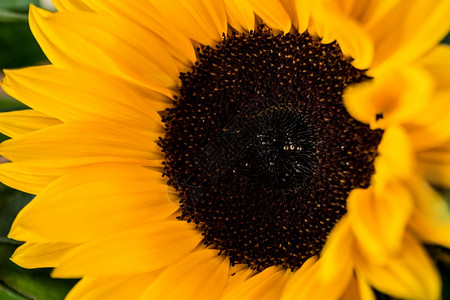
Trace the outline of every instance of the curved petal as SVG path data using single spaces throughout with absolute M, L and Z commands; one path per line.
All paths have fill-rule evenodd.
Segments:
M 66 158 L 53 158 L 4 163 L 0 164 L 0 181 L 5 184 L 19 190 L 35 195 L 42 191 L 46 186 L 59 177 L 71 170 L 76 168 L 95 164 L 99 164 L 113 162 L 128 165 L 155 167 L 162 167 L 162 159 L 151 160 L 145 159 L 122 158 L 106 156 L 100 157 L 80 157 L 68 159 Z
M 26 164 L 20 163 L 10 162 L 0 164 L 0 181 L 5 184 L 13 188 L 27 193 L 36 195 L 43 189 L 51 182 L 57 178 L 60 174 L 55 174 L 51 168 L 49 172 L 38 172 L 41 170 L 47 170 L 50 168 L 36 168 L 30 167 Z
M 374 54 L 374 46 L 373 42 L 367 34 L 356 21 L 346 16 L 340 15 L 337 8 L 333 9 L 332 8 L 336 7 L 336 3 L 328 3 L 331 1 L 323 1 L 316 4 L 313 16 L 314 22 L 323 30 L 319 30 L 319 35 L 323 38 L 323 42 L 326 43 L 336 40 L 344 54 L 350 56 L 354 59 L 352 63 L 356 68 L 363 69 L 368 69 L 372 62 Z
M 165 269 L 161 274 L 149 287 L 143 295 L 141 299 L 145 300 L 156 299 L 154 300 L 169 299 L 204 300 L 215 299 L 219 300 L 227 283 L 229 266 L 229 260 L 223 257 L 217 255 L 218 251 L 206 249 L 191 253 L 184 258 L 179 262 Z
M 222 34 L 227 33 L 227 19 L 225 6 L 222 0 L 212 0 L 208 1 L 194 0 L 177 0 L 167 1 L 151 0 L 152 4 L 160 14 L 158 18 L 161 24 L 168 22 L 178 29 L 182 33 L 190 38 L 199 42 L 205 45 L 212 45 L 222 40 Z
M 348 214 L 340 219 L 330 233 L 324 246 L 319 260 L 320 268 L 318 275 L 322 282 L 332 282 L 338 280 L 349 280 L 351 279 L 346 277 L 351 270 L 353 270 L 352 249 L 354 238 L 350 222 L 350 217 Z
M 97 238 L 109 233 L 119 231 L 127 227 L 165 219 L 174 213 L 179 208 L 167 196 L 167 183 L 160 172 L 136 166 L 120 165 L 106 165 L 96 164 L 96 165 L 79 168 L 57 179 L 46 188 L 29 204 L 18 214 L 14 222 L 9 235 L 15 239 L 37 242 L 65 242 L 78 243 Z
M 283 300 L 292 299 L 340 299 L 346 290 L 351 281 L 353 274 L 353 260 L 352 256 L 353 248 L 353 238 L 347 216 L 344 216 L 338 223 L 332 231 L 322 252 L 321 258 L 316 263 L 315 258 L 309 259 L 292 277 L 287 284 L 282 298 Z
M 416 211 L 413 215 L 409 223 L 409 226 L 420 239 L 428 243 L 440 245 L 450 249 L 450 218 L 439 218 L 435 215 L 427 215 L 420 211 Z
M 392 124 L 404 123 L 413 121 L 429 104 L 432 98 L 434 87 L 433 79 L 428 73 L 419 68 L 411 67 L 394 71 L 384 76 L 349 87 L 346 89 L 343 97 L 345 106 L 350 114 L 359 121 L 370 125 L 372 129 L 379 128 L 383 129 Z
M 283 291 L 281 299 L 283 300 L 294 299 L 298 299 L 298 295 L 301 291 L 302 287 L 301 283 L 311 274 L 312 270 L 317 262 L 317 257 L 313 256 L 304 262 L 300 269 L 296 270 L 293 275 L 288 281 Z
M 276 1 L 270 0 L 247 0 L 254 8 L 255 13 L 260 16 L 267 25 L 273 29 L 277 29 L 285 33 L 289 32 L 292 26 L 291 18 L 281 3 L 277 0 Z
M 58 11 L 91 11 L 91 9 L 85 4 L 84 4 L 82 0 L 52 0 L 53 5 L 54 4 Z
M 293 273 L 291 270 L 282 269 L 275 267 L 270 267 L 239 284 L 234 285 L 232 289 L 226 289 L 222 299 L 227 300 L 241 299 L 256 300 L 264 300 L 280 299 L 285 285 Z
M 56 125 L 61 124 L 61 121 L 55 118 L 49 116 L 40 112 L 33 110 L 24 110 L 22 111 L 17 111 L 0 113 L 0 131 L 4 134 L 12 138 L 21 136 L 25 134 Z
M 187 71 L 187 67 L 192 66 L 196 60 L 194 48 L 189 38 L 184 35 L 173 27 L 169 22 L 162 22 L 158 21 L 158 14 L 152 6 L 150 2 L 145 0 L 131 1 L 90 0 L 85 0 L 82 2 L 95 12 L 110 14 L 121 19 L 126 19 L 130 22 L 135 22 L 158 36 L 162 43 L 167 49 L 180 63 L 178 69 L 182 72 Z
M 374 265 L 357 256 L 357 272 L 365 280 L 378 290 L 394 297 L 404 299 L 439 299 L 441 291 L 441 281 L 437 270 L 432 261 L 420 244 L 411 235 L 406 235 L 403 244 L 403 251 L 398 255 L 393 257 L 383 265 Z
M 450 210 L 442 195 L 435 190 L 430 184 L 421 178 L 419 180 L 411 182 L 411 188 L 414 192 L 415 200 L 417 207 L 410 221 L 409 226 L 420 239 L 428 243 L 441 245 L 450 249 Z
M 17 248 L 12 257 L 11 260 L 15 263 L 24 268 L 43 268 L 56 267 L 60 262 L 62 257 L 68 252 L 74 248 L 78 246 L 78 244 L 68 243 L 32 243 L 28 242 Z
M 431 150 L 441 148 L 442 150 L 446 149 L 446 145 L 450 139 L 450 115 L 446 116 L 443 114 L 449 114 L 446 110 L 437 118 L 425 126 L 417 126 L 413 124 L 412 125 L 404 126 L 407 128 L 410 138 L 415 150 L 419 152 Z M 449 92 L 443 99 L 444 101 L 447 100 L 450 95 Z
M 103 71 L 153 88 L 170 96 L 177 90 L 178 82 L 178 71 L 173 58 L 163 46 L 155 35 L 129 22 L 99 14 L 80 12 L 64 12 L 52 14 L 40 9 L 31 7 L 29 21 L 32 32 L 50 61 L 57 66 L 67 68 L 87 68 L 94 70 Z
M 105 124 L 87 123 L 77 123 L 73 122 L 54 126 L 39 130 L 17 138 L 5 141 L 0 144 L 0 154 L 12 161 L 40 160 L 51 159 L 86 159 L 90 157 L 111 157 L 114 162 L 114 157 L 126 159 L 139 159 L 143 160 L 162 159 L 162 155 L 155 141 L 160 133 L 155 133 L 139 131 L 117 125 L 112 127 Z M 67 164 L 72 164 L 68 160 Z
M 200 232 L 195 229 L 195 225 L 184 222 L 175 220 L 171 221 L 149 222 L 114 233 L 84 244 L 74 249 L 65 255 L 53 272 L 52 276 L 64 278 L 75 278 L 85 276 L 109 276 L 142 273 L 154 271 L 172 265 L 184 257 L 196 247 L 202 240 Z
M 305 272 L 301 272 L 302 268 L 294 274 L 287 284 L 281 300 L 296 299 L 302 299 L 321 300 L 323 299 L 336 300 L 341 298 L 351 280 L 353 268 L 349 266 L 341 273 L 336 277 L 328 279 L 324 279 L 322 275 L 323 273 L 323 269 L 319 259 L 319 261 L 309 266 Z
M 437 90 L 446 90 L 450 89 L 450 45 L 442 44 L 436 47 L 419 61 L 417 65 L 428 71 L 432 76 L 434 80 Z
M 170 105 L 171 100 L 165 96 L 157 92 L 110 75 L 87 71 L 59 69 L 52 66 L 40 66 L 5 72 L 6 76 L 2 83 L 2 88 L 9 94 L 30 107 L 66 122 L 77 121 L 89 121 L 125 124 L 132 127 L 144 129 L 163 128 L 157 110 L 163 110 Z
M 447 142 L 434 148 L 423 150 L 416 153 L 418 163 L 418 167 L 424 175 L 427 180 L 431 183 L 436 185 L 440 187 L 450 187 L 450 139 Z
M 355 66 L 359 68 L 369 68 L 369 76 L 377 77 L 381 74 L 386 74 L 388 70 L 402 66 L 417 60 L 434 47 L 443 39 L 450 29 L 450 3 L 446 1 L 434 1 L 420 0 L 416 1 L 402 0 L 373 0 L 351 1 L 320 0 L 319 4 L 314 15 L 314 21 L 317 27 L 322 29 L 321 35 L 325 35 L 327 40 L 331 41 L 336 39 L 343 49 L 348 52 L 355 60 Z
M 228 24 L 237 30 L 244 31 L 248 32 L 255 29 L 255 18 L 253 8 L 247 0 L 224 0 L 228 17 Z
M 257 274 L 257 271 L 252 269 L 248 268 L 248 265 L 241 264 L 237 264 L 239 265 L 230 266 L 229 272 L 229 276 L 227 285 L 226 290 L 231 290 L 235 287 L 234 286 L 238 285 L 242 283 L 253 276 Z
M 346 291 L 342 297 L 341 300 L 376 300 L 376 297 L 371 287 L 356 274 L 355 274 Z
M 311 22 L 310 20 L 312 15 L 313 1 L 309 0 L 281 0 L 281 2 L 284 6 L 290 17 L 292 21 L 292 25 L 296 28 L 299 33 L 302 33 L 307 30 Z
M 375 166 L 377 173 L 373 176 L 381 182 L 385 182 L 386 178 L 381 175 L 379 177 L 377 168 L 387 167 L 389 169 L 383 172 L 389 172 L 389 177 L 396 177 L 406 179 L 410 177 L 414 174 L 416 165 L 416 159 L 414 156 L 414 151 L 411 139 L 408 135 L 406 130 L 398 126 L 390 126 L 384 133 L 378 148 L 380 156 L 376 161 Z
M 381 193 L 376 194 L 373 189 L 368 189 L 364 190 L 360 189 L 353 190 L 350 194 L 347 201 L 349 218 L 354 233 L 359 245 L 367 255 L 367 260 L 371 261 L 376 264 L 384 262 L 392 255 L 397 255 L 402 248 L 403 238 L 406 231 L 406 227 L 414 210 L 414 206 L 410 191 L 400 183 L 394 182 L 392 183 L 387 183 Z
M 408 129 L 413 139 L 414 145 L 417 151 L 424 152 L 439 152 L 444 153 L 447 144 L 450 139 L 450 101 L 447 101 L 450 97 L 450 46 L 446 45 L 440 45 L 421 60 L 417 65 L 425 70 L 432 78 L 435 86 L 434 93 L 431 100 L 425 108 L 412 120 L 408 124 Z
M 126 276 L 106 277 L 83 277 L 68 294 L 64 300 L 89 300 L 108 299 L 112 300 L 135 299 L 139 299 L 142 294 L 146 289 L 154 280 L 160 272 L 150 272 L 152 273 L 136 274 Z
M 424 55 L 439 43 L 448 33 L 450 29 L 450 1 L 429 1 L 425 0 L 417 1 L 402 0 L 388 12 L 378 22 L 374 22 L 367 30 L 376 44 L 374 61 L 370 73 L 375 76 L 386 72 L 386 70 L 412 62 Z

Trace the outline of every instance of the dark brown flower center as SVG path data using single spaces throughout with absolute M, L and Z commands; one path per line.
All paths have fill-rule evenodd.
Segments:
M 159 142 L 166 157 L 165 173 L 169 178 L 169 183 L 180 192 L 181 219 L 196 224 L 198 229 L 203 232 L 205 244 L 220 250 L 234 263 L 244 263 L 259 271 L 274 264 L 294 269 L 301 266 L 306 259 L 320 252 L 330 231 L 345 212 L 346 199 L 351 189 L 368 187 L 382 131 L 373 130 L 350 117 L 342 103 L 342 91 L 350 84 L 370 79 L 362 71 L 355 69 L 342 54 L 336 43 L 326 45 L 306 34 L 287 34 L 274 36 L 267 27 L 262 27 L 249 34 L 239 33 L 229 36 L 213 48 L 207 46 L 198 50 L 198 60 L 191 72 L 181 75 L 180 95 L 164 117 L 167 134 Z

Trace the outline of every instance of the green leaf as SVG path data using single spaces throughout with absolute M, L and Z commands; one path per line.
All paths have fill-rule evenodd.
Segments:
M 10 258 L 16 249 L 22 243 L 7 238 L 7 234 L 16 215 L 23 207 L 31 201 L 33 195 L 21 192 L 0 184 L 0 299 L 15 299 L 58 300 L 63 299 L 70 289 L 71 289 L 78 280 L 70 280 L 54 279 L 50 277 L 51 269 L 25 269 L 18 266 L 13 263 Z

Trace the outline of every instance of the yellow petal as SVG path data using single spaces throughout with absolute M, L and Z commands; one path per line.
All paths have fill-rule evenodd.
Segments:
M 348 265 L 335 277 L 327 279 L 323 277 L 323 267 L 320 260 L 310 265 L 306 265 L 306 272 L 301 272 L 306 263 L 302 267 L 302 268 L 293 275 L 287 284 L 281 299 L 285 300 L 292 299 L 292 300 L 299 299 L 323 300 L 324 299 L 331 300 L 340 299 L 349 284 L 352 277 L 353 268 L 352 265 Z
M 449 88 L 435 91 L 431 100 L 425 108 L 420 111 L 420 114 L 408 122 L 408 127 L 413 135 L 429 134 L 431 141 L 418 141 L 418 147 L 423 148 L 435 146 L 450 138 L 449 128 L 450 122 L 450 104 L 448 100 L 450 97 L 450 81 L 448 85 Z M 434 78 L 435 82 L 440 79 Z
M 191 253 L 179 262 L 165 269 L 157 279 L 152 283 L 144 294 L 141 299 L 145 300 L 156 299 L 154 300 L 167 299 L 205 300 L 216 299 L 220 299 L 227 282 L 228 277 L 229 261 L 223 256 L 218 256 L 217 251 L 205 249 Z
M 445 247 L 450 248 L 450 210 L 443 196 L 439 193 L 427 182 L 421 178 L 420 179 L 411 183 L 411 188 L 414 192 L 415 199 L 417 207 L 410 221 L 409 226 L 419 238 L 428 243 L 442 245 Z
M 205 45 L 212 45 L 222 40 L 222 34 L 227 32 L 227 19 L 225 6 L 222 0 L 200 1 L 202 0 L 177 0 L 167 1 L 151 0 L 152 4 L 161 15 L 154 15 L 159 19 L 161 24 L 168 22 L 188 37 Z
M 414 152 L 410 138 L 407 134 L 406 130 L 398 126 L 390 126 L 384 133 L 380 144 L 378 148 L 380 155 L 376 162 L 376 170 L 379 163 L 383 163 L 389 168 L 390 176 L 394 175 L 399 178 L 407 178 L 414 174 L 416 164 L 416 160 L 414 156 Z
M 418 163 L 418 168 L 424 175 L 427 180 L 431 183 L 438 186 L 443 187 L 450 187 L 450 139 L 446 143 L 433 148 L 422 151 L 420 151 L 416 154 Z
M 256 14 L 259 15 L 268 26 L 274 29 L 277 29 L 284 32 L 284 33 L 288 33 L 292 27 L 292 23 L 289 15 L 286 11 L 282 4 L 278 1 L 268 0 L 247 0 L 253 7 Z
M 374 46 L 373 42 L 357 21 L 347 16 L 337 7 L 336 3 L 330 3 L 330 1 L 317 2 L 313 16 L 316 23 L 319 24 L 323 31 L 320 35 L 324 38 L 323 43 L 330 42 L 336 40 L 344 54 L 350 56 L 355 60 L 352 63 L 356 68 L 363 69 L 369 68 L 372 62 L 374 53 Z
M 448 100 L 450 96 L 450 47 L 446 45 L 441 45 L 424 57 L 417 65 L 424 69 L 431 76 L 435 86 L 434 93 L 431 100 L 425 108 L 412 120 L 408 124 L 407 128 L 410 132 L 415 149 L 419 151 L 430 151 L 434 152 L 433 148 L 445 148 L 445 144 L 450 140 L 450 103 Z M 438 151 L 446 151 L 435 149 Z
M 240 284 L 258 273 L 256 270 L 253 270 L 248 267 L 248 265 L 241 264 L 237 264 L 239 265 L 230 266 L 229 271 L 229 277 L 226 290 L 232 290 L 235 286 Z
M 163 110 L 170 105 L 171 100 L 161 94 L 150 89 L 147 89 L 113 76 L 92 72 L 59 69 L 52 66 L 41 66 L 6 72 L 6 77 L 3 81 L 2 88 L 9 94 L 30 107 L 66 122 L 77 121 L 87 121 L 117 123 L 123 124 L 144 129 L 162 126 L 157 111 Z
M 281 0 L 285 7 L 292 21 L 293 26 L 298 30 L 298 32 L 302 33 L 307 30 L 309 26 L 312 13 L 312 9 L 313 5 L 310 0 Z
M 385 19 L 388 13 L 394 8 L 403 0 L 377 0 L 355 1 L 350 5 L 354 6 L 348 8 L 352 11 L 348 12 L 359 21 L 365 29 L 371 28 L 380 21 L 381 23 L 384 17 Z M 348 3 L 348 1 L 343 0 L 342 3 Z
M 410 67 L 401 70 L 393 71 L 390 73 L 366 82 L 349 87 L 346 89 L 343 97 L 345 106 L 350 114 L 359 121 L 370 125 L 372 129 L 379 128 L 383 129 L 392 124 L 403 123 L 413 120 L 428 104 L 431 98 L 433 90 L 433 81 L 429 74 L 422 69 Z
M 320 280 L 325 282 L 335 280 L 350 271 L 353 267 L 352 257 L 353 233 L 352 233 L 348 214 L 338 221 L 338 222 L 330 233 L 325 244 L 321 254 L 320 263 Z
M 282 300 L 295 299 L 299 299 L 298 294 L 302 289 L 302 283 L 308 278 L 312 271 L 317 261 L 317 257 L 314 256 L 305 261 L 298 271 L 297 269 L 288 281 L 285 287 L 281 298 Z
M 357 280 L 355 276 L 354 275 L 352 279 L 349 284 L 349 285 L 346 290 L 341 299 L 342 300 L 360 300 L 359 289 Z
M 154 271 L 167 266 L 171 266 L 192 251 L 202 240 L 200 232 L 195 229 L 195 225 L 180 220 L 151 222 L 128 228 L 84 244 L 71 251 L 62 258 L 58 267 L 53 272 L 51 276 L 69 278 L 75 278 L 83 276 L 109 276 L 141 273 Z
M 444 89 L 448 90 L 450 87 L 450 45 L 442 44 L 436 47 L 418 62 L 418 65 L 426 69 L 432 75 L 435 82 L 436 88 L 439 90 Z
M 362 280 L 359 275 L 357 279 L 358 283 L 360 299 L 363 300 L 376 300 L 376 297 L 373 290 L 371 286 L 370 286 L 363 280 Z
M 29 167 L 27 164 L 11 162 L 0 164 L 0 181 L 4 184 L 27 193 L 36 195 L 51 182 L 57 178 L 59 174 L 55 174 L 51 168 L 49 172 L 38 172 L 43 169 Z M 49 170 L 49 168 L 44 168 L 44 170 Z
M 433 148 L 446 148 L 445 144 L 450 140 L 450 107 L 448 99 L 450 98 L 450 89 L 438 91 L 434 93 L 432 102 L 419 115 L 406 126 L 410 134 L 414 147 L 418 151 L 424 151 L 433 150 Z
M 175 92 L 178 84 L 178 70 L 172 57 L 154 34 L 139 27 L 130 22 L 98 14 L 78 12 L 65 12 L 52 14 L 40 9 L 31 7 L 29 21 L 33 34 L 50 61 L 56 66 L 68 68 L 86 68 L 106 72 L 156 89 L 170 96 Z
M 63 10 L 72 11 L 91 11 L 87 5 L 82 2 L 84 1 L 78 0 L 52 0 L 53 5 L 54 4 L 58 11 L 65 11 Z
M 249 32 L 249 31 L 254 30 L 255 26 L 255 18 L 253 8 L 248 2 L 247 0 L 224 0 L 225 4 L 228 18 L 228 24 L 237 30 Z
M 158 21 L 158 14 L 149 1 L 144 0 L 130 1 L 89 0 L 84 0 L 83 3 L 89 6 L 89 8 L 97 12 L 109 14 L 122 19 L 124 18 L 131 22 L 135 22 L 158 36 L 162 43 L 167 49 L 181 64 L 176 63 L 181 73 L 187 71 L 187 67 L 191 67 L 196 60 L 194 49 L 191 42 L 188 37 L 187 37 L 177 30 L 167 22 L 162 22 Z
M 107 163 L 112 161 L 129 165 L 146 166 L 156 167 L 161 166 L 162 160 L 155 160 L 120 158 L 107 156 L 101 157 L 81 157 L 68 159 L 62 158 L 35 160 L 30 160 L 19 162 L 12 162 L 0 164 L 0 181 L 5 184 L 19 190 L 32 194 L 37 194 L 44 188 L 54 180 L 74 168 L 84 166 L 95 164 Z
M 61 121 L 40 112 L 33 110 L 24 110 L 22 111 L 17 111 L 0 113 L 0 132 L 12 138 L 20 136 L 43 128 L 50 127 L 56 125 L 61 124 Z
M 443 39 L 450 29 L 450 21 L 448 17 L 450 13 L 450 3 L 446 1 L 431 1 L 421 0 L 417 1 L 401 0 L 363 0 L 359 1 L 337 0 L 320 0 L 314 10 L 314 22 L 320 36 L 324 36 L 325 41 L 331 41 L 337 38 L 343 49 L 344 53 L 348 51 L 355 60 L 355 66 L 362 68 L 369 68 L 369 75 L 377 77 L 381 74 L 386 74 L 390 70 L 406 65 L 418 59 L 434 47 Z M 364 42 L 358 43 L 358 39 Z M 361 57 L 362 61 L 358 62 Z
M 450 1 L 414 1 L 402 0 L 385 14 L 386 15 L 377 22 L 373 22 L 367 30 L 370 34 L 375 42 L 375 59 L 369 74 L 376 76 L 396 67 L 405 65 L 418 59 L 429 51 L 439 43 L 448 33 L 450 29 L 450 20 L 448 17 L 450 13 Z M 382 2 L 389 2 L 389 0 L 379 1 Z
M 35 235 L 41 237 L 34 242 L 70 242 L 74 243 L 88 241 L 102 236 L 108 233 L 119 231 L 127 227 L 158 220 L 164 220 L 174 213 L 178 208 L 167 196 L 167 183 L 159 171 L 149 170 L 141 167 L 124 165 L 104 165 L 98 164 L 96 165 L 79 168 L 59 178 L 42 191 L 38 196 L 18 214 L 11 229 L 10 236 L 18 240 L 33 241 Z
M 278 268 L 273 266 L 266 269 L 252 277 L 238 284 L 234 285 L 232 289 L 227 289 L 221 299 L 227 300 L 242 299 L 254 300 L 267 299 L 265 300 L 279 299 L 282 294 L 283 288 L 293 273 L 292 271 Z
M 382 292 L 397 298 L 406 299 L 439 299 L 441 291 L 441 283 L 438 272 L 432 261 L 419 243 L 410 235 L 405 236 L 403 251 L 398 255 L 392 258 L 384 265 L 377 266 L 357 257 L 357 272 L 376 289 Z
M 89 157 L 110 157 L 114 162 L 114 157 L 132 159 L 160 159 L 161 156 L 159 148 L 154 141 L 160 133 L 155 133 L 139 131 L 117 125 L 113 127 L 104 124 L 88 123 L 68 123 L 58 125 L 33 132 L 23 136 L 3 142 L 0 146 L 0 154 L 12 161 L 36 160 L 49 159 L 58 159 L 62 158 L 71 159 L 80 158 L 85 159 Z
M 356 274 L 355 274 L 346 291 L 342 297 L 341 300 L 376 300 L 376 297 L 371 287 L 363 280 Z
M 445 144 L 450 140 L 450 120 L 448 116 L 442 117 L 442 113 L 439 118 L 436 118 L 431 122 L 425 126 L 407 126 L 408 131 L 415 150 L 418 151 L 424 151 L 431 150 L 434 148 L 446 148 Z
M 413 202 L 410 191 L 400 183 L 396 182 L 389 182 L 384 185 L 383 190 L 376 193 L 373 188 L 364 190 L 360 189 L 353 190 L 348 197 L 348 214 L 352 228 L 359 245 L 372 263 L 378 264 L 386 261 L 390 255 L 396 255 L 401 251 L 403 244 L 403 239 L 407 225 L 414 209 Z
M 410 221 L 409 225 L 412 230 L 424 241 L 428 243 L 440 245 L 450 249 L 450 217 L 444 218 L 439 218 L 435 215 L 427 215 L 420 211 L 416 211 L 413 215 Z
M 52 244 L 44 243 L 31 243 L 27 242 L 18 248 L 16 250 L 11 258 L 13 262 L 24 268 L 43 268 L 56 267 L 60 262 L 62 257 L 68 252 L 78 245 L 77 244 L 65 243 L 56 243 Z
M 431 183 L 436 185 L 436 186 L 448 188 L 450 187 L 450 162 L 448 161 L 444 163 L 442 162 L 419 162 L 419 169 L 421 169 L 423 173 L 425 178 Z
M 160 272 L 153 272 L 149 273 L 139 274 L 125 276 L 109 277 L 91 277 L 89 276 L 82 278 L 68 294 L 65 299 L 68 300 L 94 300 L 105 299 L 114 300 L 135 299 L 139 299 L 142 294 L 146 289 L 154 280 L 159 273 Z
M 450 139 L 445 141 L 445 143 L 436 146 L 429 149 L 421 150 L 417 151 L 416 155 L 419 162 L 420 163 L 428 163 L 433 164 L 431 163 L 442 164 L 448 164 L 450 161 Z

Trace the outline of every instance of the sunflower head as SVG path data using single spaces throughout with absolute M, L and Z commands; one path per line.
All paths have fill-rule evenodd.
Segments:
M 160 144 L 165 154 L 165 173 L 174 187 L 180 191 L 182 219 L 193 222 L 204 232 L 205 243 L 224 252 L 231 260 L 232 264 L 242 263 L 260 271 L 276 264 L 296 271 L 308 258 L 319 254 L 333 225 L 345 214 L 345 202 L 350 191 L 356 188 L 368 188 L 374 169 L 373 163 L 382 134 L 381 130 L 374 130 L 350 117 L 342 103 L 342 93 L 346 86 L 371 79 L 361 71 L 353 67 L 335 43 L 326 45 L 307 33 L 283 34 L 274 35 L 271 29 L 263 24 L 250 33 L 233 33 L 213 48 L 206 46 L 197 50 L 199 58 L 191 72 L 181 74 L 180 94 L 172 108 L 167 111 L 162 121 L 166 124 L 166 133 Z
M 0 165 L 0 179 L 7 184 L 38 196 L 17 216 L 9 236 L 27 242 L 12 256 L 14 261 L 25 267 L 54 267 L 54 277 L 82 277 L 67 297 L 71 299 L 125 298 L 151 299 L 374 299 L 376 291 L 398 298 L 439 299 L 441 287 L 440 275 L 425 245 L 434 244 L 450 248 L 450 218 L 441 195 L 434 189 L 450 187 L 450 131 L 448 111 L 450 90 L 450 48 L 438 44 L 450 28 L 450 1 L 429 1 L 249 0 L 137 1 L 130 3 L 101 0 L 56 0 L 57 14 L 31 8 L 30 27 L 52 65 L 7 72 L 1 87 L 32 109 L 0 114 L 0 129 L 13 138 L 0 145 L 0 153 L 10 161 Z

